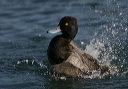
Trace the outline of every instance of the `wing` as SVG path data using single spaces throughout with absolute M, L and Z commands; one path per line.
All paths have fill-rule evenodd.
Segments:
M 92 70 L 96 70 L 100 68 L 100 66 L 97 60 L 88 54 L 86 53 L 78 46 L 72 41 L 70 44 L 73 46 L 75 55 L 77 54 L 77 56 L 79 55 L 79 59 L 77 59 L 83 63 L 79 63 L 81 66 L 83 64 L 85 67 L 85 69 Z M 72 55 L 74 55 L 73 53 Z M 77 63 L 76 62 L 76 64 L 77 64 Z M 77 58 L 78 58 L 78 57 L 77 57 Z

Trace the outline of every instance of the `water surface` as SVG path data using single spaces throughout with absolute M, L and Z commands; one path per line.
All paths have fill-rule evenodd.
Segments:
M 53 1 L 47 0 L 1 0 L 0 7 L 0 88 L 3 89 L 52 89 L 107 89 L 123 89 L 128 87 L 128 4 L 127 6 L 128 0 L 63 0 L 65 1 L 59 0 L 55 0 Z M 120 69 L 120 73 L 117 75 L 107 75 L 102 78 L 96 78 L 93 76 L 88 79 L 77 79 L 57 80 L 51 79 L 51 78 L 48 72 L 50 66 L 47 57 L 47 48 L 50 41 L 55 35 L 51 34 L 46 34 L 47 30 L 55 28 L 58 25 L 59 21 L 63 16 L 72 16 L 76 17 L 78 21 L 79 29 L 78 33 L 74 41 L 75 42 L 88 53 L 99 60 L 103 65 L 109 65 L 107 66 L 115 65 Z

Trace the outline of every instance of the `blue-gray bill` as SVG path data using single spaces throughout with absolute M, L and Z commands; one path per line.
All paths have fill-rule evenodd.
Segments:
M 55 29 L 49 30 L 46 32 L 49 33 L 53 34 L 56 33 L 61 32 L 60 26 L 56 27 Z

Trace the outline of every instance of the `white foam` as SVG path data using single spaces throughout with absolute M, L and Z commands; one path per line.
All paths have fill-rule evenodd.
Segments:
M 113 50 L 111 46 L 107 46 L 109 47 L 105 48 L 105 43 L 104 43 L 97 39 L 92 39 L 90 42 L 90 44 L 86 45 L 85 50 L 85 52 L 89 54 L 95 58 L 99 61 L 101 65 L 105 65 L 110 67 L 110 73 L 108 73 L 108 72 L 102 75 L 101 75 L 100 71 L 96 70 L 98 71 L 93 71 L 91 72 L 92 74 L 88 76 L 84 77 L 86 78 L 90 78 L 91 79 L 96 78 L 100 78 L 100 79 L 109 74 L 112 74 L 113 75 L 117 73 L 118 71 L 117 67 L 113 66 L 115 67 L 112 67 L 111 61 L 117 57 L 115 55 L 111 55 L 113 51 L 111 50 Z

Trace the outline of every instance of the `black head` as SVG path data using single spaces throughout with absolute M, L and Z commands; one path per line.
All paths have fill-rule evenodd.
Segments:
M 66 39 L 73 40 L 76 35 L 76 34 L 78 30 L 77 19 L 74 17 L 66 16 L 64 17 L 60 20 L 59 25 L 62 33 L 62 37 L 63 35 Z

